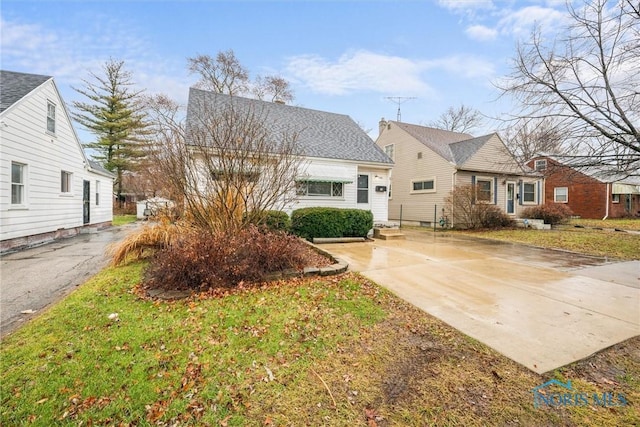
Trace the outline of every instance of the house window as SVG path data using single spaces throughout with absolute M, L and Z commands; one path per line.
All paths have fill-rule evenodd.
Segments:
M 25 205 L 25 185 L 26 165 L 18 163 L 12 162 L 11 165 L 11 205 Z
M 620 203 L 620 194 L 612 194 L 612 203 Z
M 72 188 L 72 176 L 71 172 L 61 171 L 61 192 L 64 193 L 70 193 Z
M 523 183 L 523 203 L 535 203 L 536 199 L 536 183 Z
M 55 134 L 56 128 L 55 116 L 56 114 L 56 106 L 51 101 L 47 101 L 47 131 Z
M 97 207 L 100 203 L 100 181 L 96 181 L 95 186 L 95 204 Z
M 300 196 L 323 197 L 330 197 L 343 198 L 343 182 L 315 181 L 299 181 L 297 184 L 297 195 Z
M 358 175 L 357 186 L 357 203 L 368 203 L 369 185 L 369 175 L 363 174 Z
M 491 202 L 493 199 L 493 180 L 489 179 L 477 179 L 476 184 L 476 200 L 482 202 Z
M 412 181 L 412 185 L 411 190 L 412 193 L 430 193 L 435 192 L 435 178 L 430 179 L 424 179 Z
M 394 152 L 394 144 L 389 144 L 391 145 L 386 145 L 384 148 L 385 154 L 390 158 L 395 161 Z
M 535 170 L 538 171 L 542 171 L 546 170 L 547 166 L 547 160 L 545 159 L 543 160 L 535 160 L 534 164 L 535 166 Z
M 417 159 L 422 159 L 422 152 L 418 152 L 417 155 Z
M 566 187 L 555 187 L 554 190 L 554 202 L 559 203 L 567 203 L 568 201 L 568 188 Z

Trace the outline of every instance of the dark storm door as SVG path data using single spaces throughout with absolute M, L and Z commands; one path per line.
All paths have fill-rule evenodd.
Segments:
M 84 179 L 83 184 L 83 224 L 88 224 L 90 221 L 90 181 Z

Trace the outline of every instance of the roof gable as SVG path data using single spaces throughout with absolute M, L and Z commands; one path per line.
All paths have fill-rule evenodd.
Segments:
M 0 70 L 0 113 L 3 112 L 47 81 L 53 78 L 48 76 Z
M 247 111 L 257 111 L 269 121 L 268 130 L 274 135 L 294 132 L 298 134 L 297 141 L 303 156 L 377 163 L 392 164 L 391 160 L 349 116 L 345 115 L 321 111 L 217 93 L 191 88 L 189 95 L 187 114 L 187 128 L 195 126 L 197 117 L 207 111 L 222 111 L 230 106 Z
M 416 125 L 400 122 L 392 122 L 392 123 L 402 129 L 418 141 L 442 157 L 449 162 L 456 163 L 454 154 L 451 152 L 450 144 L 474 138 L 470 134 L 454 132 L 440 129 Z

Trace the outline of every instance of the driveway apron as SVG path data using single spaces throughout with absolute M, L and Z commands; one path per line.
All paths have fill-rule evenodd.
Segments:
M 139 224 L 133 223 L 96 232 L 89 233 L 55 241 L 40 246 L 3 255 L 0 260 L 0 336 L 4 336 L 20 326 L 50 304 L 59 300 L 106 266 L 108 261 L 105 251 L 108 245 L 121 239 Z
M 640 261 L 612 263 L 604 259 L 507 243 L 468 238 L 452 237 L 409 230 L 406 240 L 377 240 L 373 242 L 321 245 L 324 249 L 348 262 L 352 270 L 358 271 L 416 306 L 537 373 L 544 373 L 588 356 L 602 349 L 640 334 Z

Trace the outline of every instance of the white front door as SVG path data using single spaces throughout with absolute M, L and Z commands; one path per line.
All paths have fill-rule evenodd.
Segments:
M 357 206 L 359 209 L 370 210 L 371 202 L 371 198 L 370 183 L 371 179 L 369 174 L 363 173 L 365 174 L 358 174 L 357 183 Z

